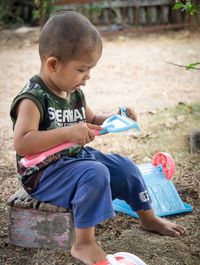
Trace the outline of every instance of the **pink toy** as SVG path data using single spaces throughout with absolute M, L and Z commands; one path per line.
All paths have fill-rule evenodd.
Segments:
M 105 260 L 99 262 L 92 265 L 147 265 L 141 259 L 134 255 L 126 252 L 119 252 L 113 255 L 107 255 Z
M 25 157 L 20 160 L 22 161 L 20 161 L 23 166 L 27 168 L 30 167 L 31 167 L 43 161 L 49 156 L 59 152 L 63 150 L 71 147 L 75 145 L 75 143 L 65 143 L 60 145 L 53 147 L 55 148 L 49 149 L 39 154 L 34 155 L 26 156 Z
M 27 156 L 21 159 L 21 163 L 25 168 L 31 167 L 43 161 L 48 157 L 63 150 L 71 147 L 77 145 L 76 143 L 66 143 L 59 145 L 54 147 L 54 148 L 49 149 L 41 153 L 34 155 Z M 100 135 L 99 131 L 94 130 L 95 136 Z

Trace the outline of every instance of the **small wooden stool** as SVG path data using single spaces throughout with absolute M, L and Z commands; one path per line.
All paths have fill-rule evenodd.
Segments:
M 50 204 L 38 201 L 30 196 L 24 189 L 21 189 L 14 194 L 14 195 L 10 197 L 7 203 L 10 207 L 9 214 L 9 228 L 8 237 L 9 243 L 18 246 L 29 248 L 59 249 L 63 250 L 67 250 L 71 247 L 73 240 L 73 217 L 71 212 L 67 209 L 60 207 L 55 206 Z

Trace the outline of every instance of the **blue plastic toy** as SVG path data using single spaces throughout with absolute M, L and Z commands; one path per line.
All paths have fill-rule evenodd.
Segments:
M 191 212 L 193 208 L 190 204 L 183 203 L 171 179 L 173 175 L 174 171 L 174 162 L 172 158 L 168 153 L 163 153 L 161 152 L 156 154 L 153 158 L 153 162 L 151 163 L 140 165 L 138 166 L 142 174 L 147 187 L 148 192 L 152 200 L 152 207 L 154 210 L 156 215 L 161 217 L 165 216 L 174 215 L 182 213 Z M 124 201 L 117 199 L 116 198 L 113 202 L 114 211 L 118 212 L 122 212 L 137 218 L 139 218 L 136 212 L 134 212 L 128 204 Z
M 100 130 L 100 135 L 102 135 L 106 133 L 116 133 L 132 129 L 135 129 L 139 131 L 139 132 L 141 131 L 140 127 L 138 123 L 128 118 L 127 116 L 123 115 L 124 116 L 116 114 L 105 120 L 101 127 L 105 128 L 101 131 Z

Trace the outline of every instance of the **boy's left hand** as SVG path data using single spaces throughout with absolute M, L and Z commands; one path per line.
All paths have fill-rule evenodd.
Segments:
M 126 107 L 126 116 L 135 121 L 137 121 L 137 115 L 134 109 L 129 107 Z M 121 111 L 119 107 L 118 115 L 119 114 L 121 114 Z

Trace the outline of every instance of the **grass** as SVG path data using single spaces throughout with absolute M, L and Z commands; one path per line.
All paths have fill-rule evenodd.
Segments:
M 101 137 L 97 137 L 92 145 L 103 152 L 110 153 L 117 153 L 121 155 L 126 156 L 133 160 L 138 164 L 151 162 L 154 154 L 158 152 L 167 152 L 171 154 L 175 162 L 176 168 L 174 179 L 177 180 L 181 180 L 181 177 L 187 172 L 192 172 L 196 174 L 195 172 L 200 171 L 200 158 L 199 154 L 191 154 L 189 137 L 190 131 L 194 128 L 200 127 L 200 103 L 190 104 L 191 105 L 180 104 L 173 108 L 160 110 L 154 113 L 143 114 L 139 119 L 139 123 L 142 129 L 142 133 L 140 136 L 135 134 L 133 130 L 129 133 L 109 134 Z
M 142 156 L 152 157 L 155 153 L 160 151 L 169 152 L 173 157 L 175 161 L 177 170 L 179 169 L 179 171 L 185 167 L 193 160 L 198 159 L 197 155 L 192 155 L 190 149 L 189 134 L 192 129 L 200 127 L 200 103 L 190 104 L 191 105 L 180 104 L 173 108 L 165 109 L 154 114 L 149 114 L 142 116 L 141 122 L 144 132 L 144 138 L 138 139 L 138 146 L 137 150 L 139 149 L 139 145 L 143 145 L 143 152 L 138 153 L 138 157 L 142 160 Z M 193 165 L 193 169 L 200 169 L 198 163 Z M 145 138 L 145 132 L 147 136 Z

